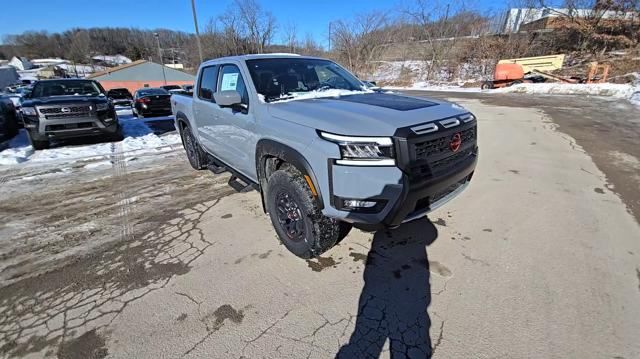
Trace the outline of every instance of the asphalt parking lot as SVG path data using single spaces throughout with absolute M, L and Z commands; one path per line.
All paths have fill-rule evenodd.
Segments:
M 640 358 L 640 194 L 640 126 L 636 109 L 625 102 L 581 97 L 431 93 L 439 97 L 452 99 L 473 111 L 479 119 L 480 162 L 471 185 L 461 196 L 424 218 L 394 230 L 369 233 L 354 230 L 342 243 L 316 260 L 303 261 L 290 254 L 280 245 L 256 192 L 238 194 L 225 184 L 229 176 L 192 171 L 180 147 L 156 153 L 124 154 L 116 143 L 106 159 L 44 164 L 26 164 L 0 168 L 0 357 L 15 358 L 310 358 L 425 357 L 432 352 L 435 358 Z

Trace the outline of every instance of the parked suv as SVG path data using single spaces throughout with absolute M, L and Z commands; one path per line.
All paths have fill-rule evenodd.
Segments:
M 113 106 L 105 94 L 106 92 L 98 82 L 92 80 L 74 79 L 58 79 L 54 80 L 42 80 L 35 83 L 32 91 L 22 103 L 21 110 L 24 126 L 27 130 L 33 147 L 37 150 L 48 148 L 51 139 L 65 139 L 88 136 L 105 136 L 112 140 L 122 140 L 122 132 Z
M 171 100 L 177 128 L 181 134 L 189 162 L 196 169 L 211 169 L 214 173 L 231 172 L 229 184 L 237 190 L 257 189 L 280 239 L 291 252 L 303 258 L 318 256 L 346 236 L 353 225 L 370 230 L 394 227 L 423 216 L 456 196 L 470 183 L 477 161 L 476 118 L 463 107 L 447 102 L 373 91 L 342 67 L 329 60 L 291 55 L 247 55 L 213 60 L 201 64 L 192 98 L 185 96 L 173 96 Z

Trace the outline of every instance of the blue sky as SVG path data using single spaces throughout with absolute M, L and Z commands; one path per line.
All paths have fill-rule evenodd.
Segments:
M 3 2 L 0 17 L 0 40 L 3 35 L 19 33 L 28 30 L 45 30 L 51 32 L 57 32 L 76 27 L 134 27 L 146 29 L 165 28 L 190 32 L 194 31 L 191 11 L 190 0 L 73 0 L 28 0 Z M 403 0 L 258 0 L 262 6 L 274 14 L 281 29 L 290 22 L 296 23 L 300 38 L 304 38 L 307 33 L 311 33 L 315 39 L 325 45 L 328 32 L 327 28 L 329 21 L 346 18 L 372 9 L 389 11 L 398 7 Z M 195 0 L 201 30 L 210 18 L 218 16 L 231 4 L 233 0 Z M 468 1 L 476 8 L 483 10 L 497 10 L 497 2 L 489 0 Z M 279 43 L 283 35 L 279 32 L 276 36 L 275 41 Z

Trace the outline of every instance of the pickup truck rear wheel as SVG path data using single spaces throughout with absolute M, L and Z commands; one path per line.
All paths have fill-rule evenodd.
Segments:
M 189 162 L 192 167 L 197 170 L 201 170 L 206 168 L 206 155 L 197 142 L 194 137 L 189 127 L 185 126 L 182 130 L 182 135 L 184 147 L 186 151 Z
M 312 193 L 302 174 L 292 166 L 286 166 L 274 172 L 268 179 L 265 197 L 265 204 L 278 237 L 288 250 L 297 256 L 306 259 L 318 256 L 333 247 L 344 233 L 343 224 L 337 220 L 324 216 L 314 200 Z

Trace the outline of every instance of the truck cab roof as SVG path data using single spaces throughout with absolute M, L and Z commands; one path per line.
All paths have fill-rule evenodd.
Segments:
M 321 58 L 309 56 L 303 56 L 298 54 L 288 53 L 266 53 L 264 54 L 254 54 L 231 56 L 223 57 L 210 60 L 203 62 L 201 66 L 205 66 L 222 62 L 229 61 L 237 61 L 259 59 L 282 58 L 292 58 L 299 59 L 303 58 L 312 59 L 321 59 Z

